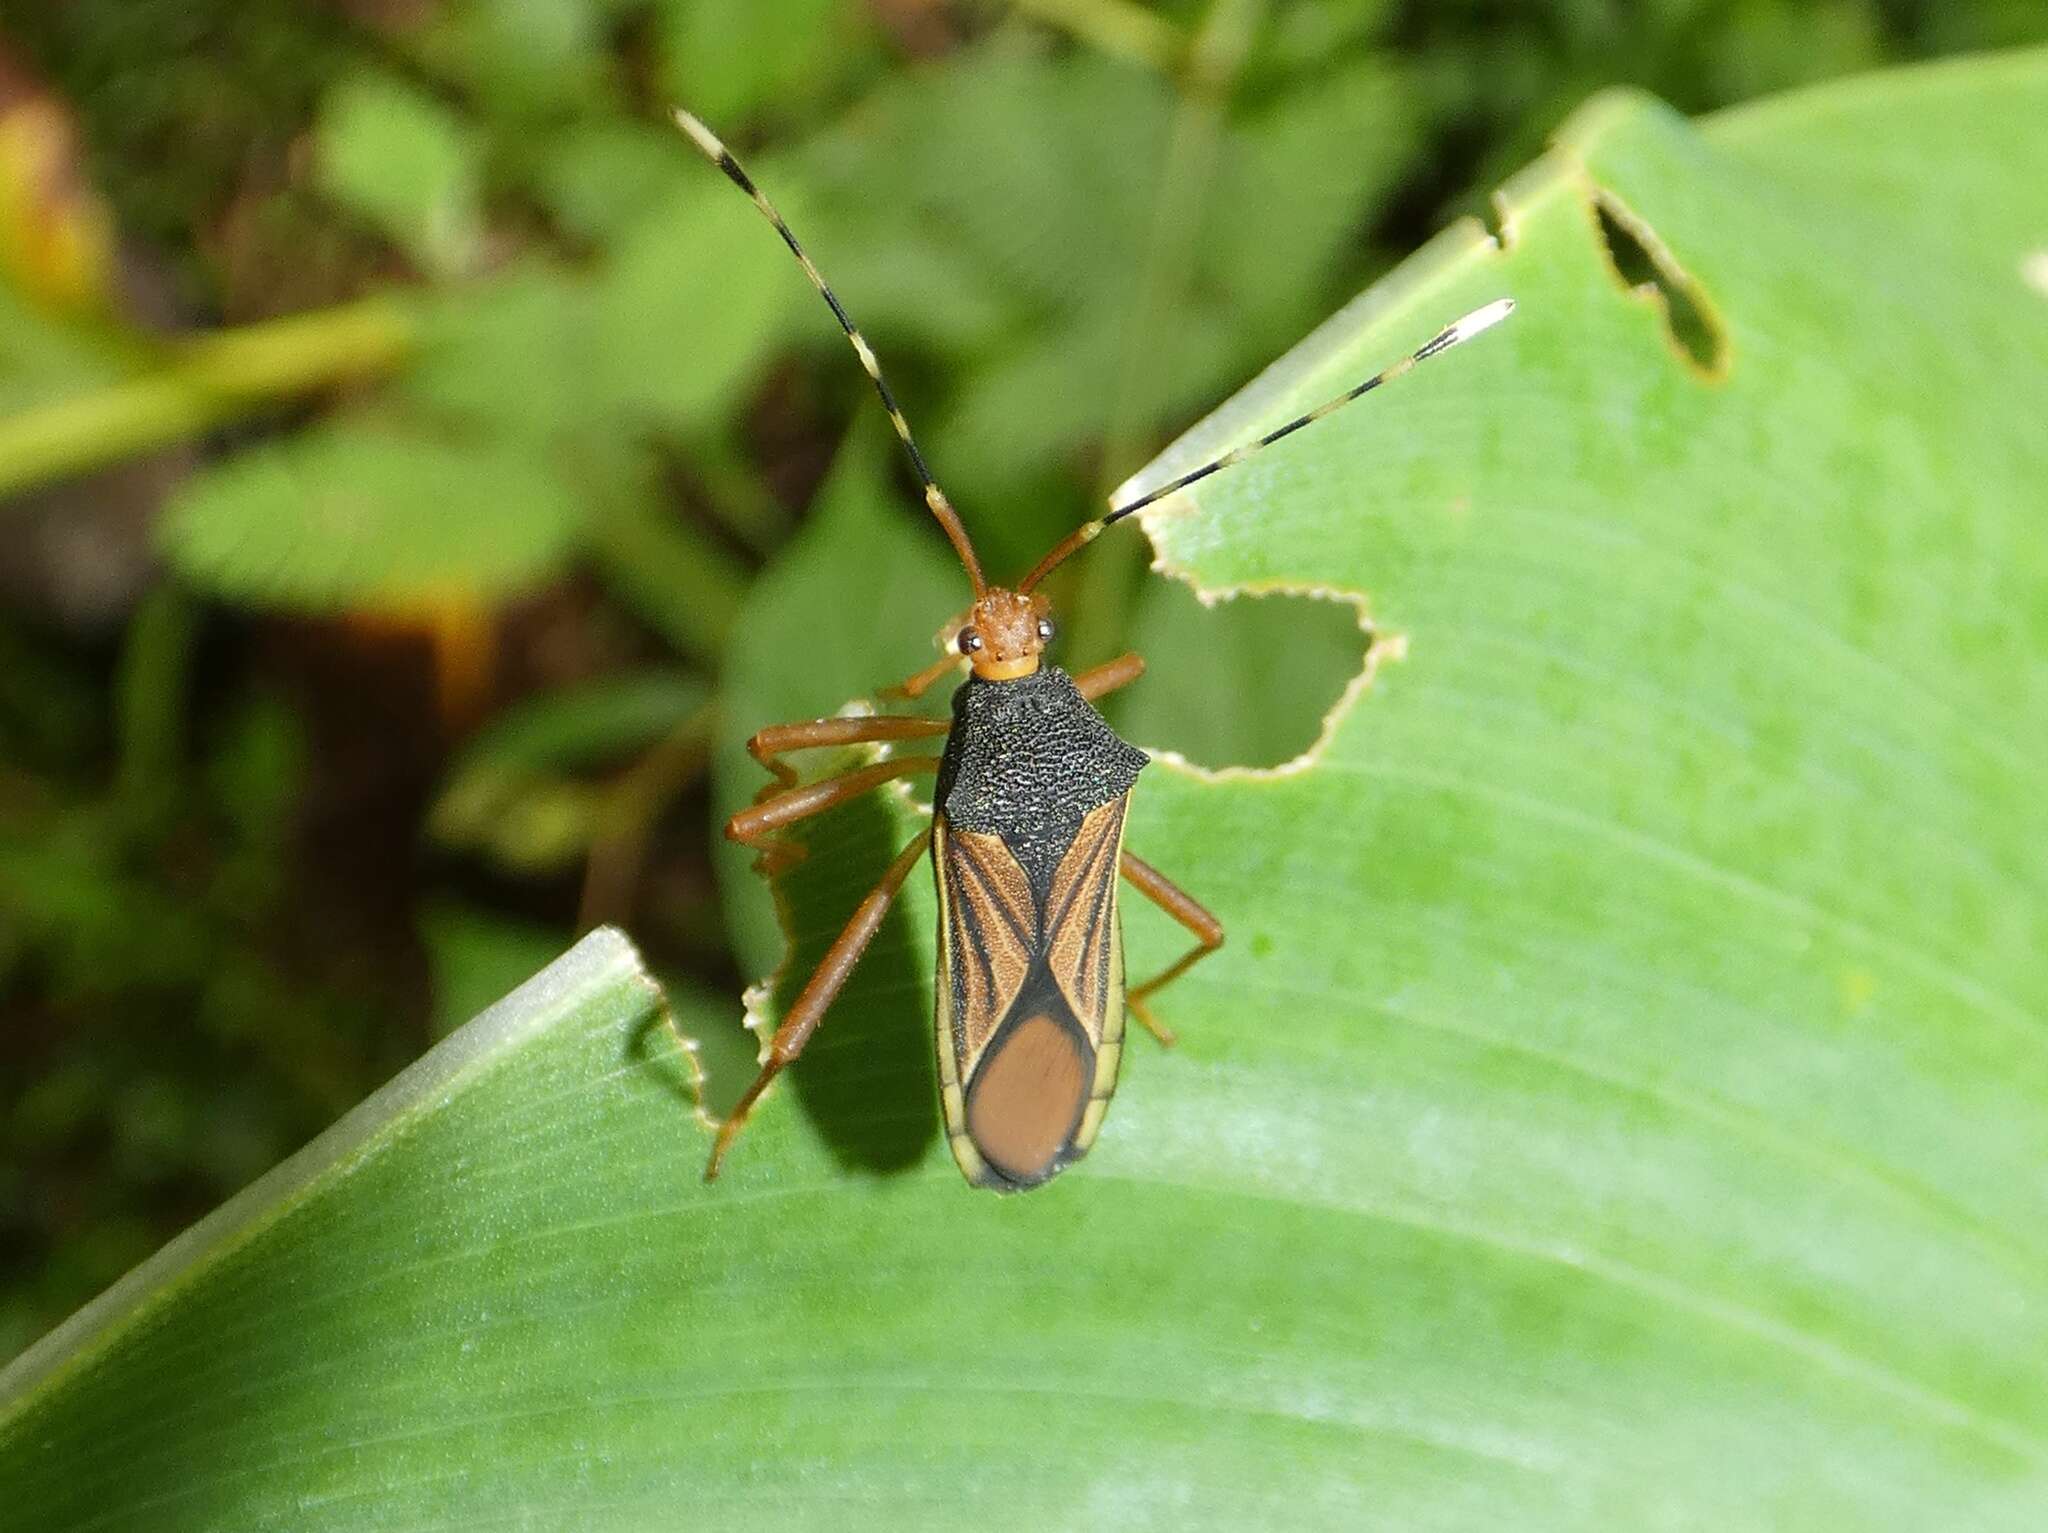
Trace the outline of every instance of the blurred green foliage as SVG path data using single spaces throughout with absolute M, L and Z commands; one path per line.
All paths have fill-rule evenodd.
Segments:
M 866 387 L 827 318 L 754 213 L 674 137 L 664 108 L 687 100 L 742 149 L 863 322 L 991 564 L 1010 571 L 1079 519 L 1154 447 L 1452 215 L 1470 211 L 1593 88 L 1635 82 L 1690 110 L 1903 57 L 2048 38 L 2033 0 L 1544 0 L 1540 3 L 810 0 L 741 7 L 700 0 L 77 0 L 0 3 L 0 580 L 0 1355 L 5 1355 L 361 1095 L 432 1036 L 594 918 L 624 919 L 660 962 L 727 990 L 761 963 L 758 910 L 735 908 L 736 963 L 707 848 L 706 724 L 735 668 L 809 713 L 914 668 L 940 611 L 946 567 L 892 464 L 839 449 Z M 1067 580 L 1068 661 L 1085 665 L 1133 638 L 1154 646 L 1155 676 L 1123 705 L 1136 733 L 1210 761 L 1276 761 L 1301 749 L 1360 657 L 1348 612 L 1278 599 L 1208 610 L 1144 574 L 1132 540 L 1108 542 Z M 931 566 L 931 600 L 791 538 L 832 462 L 882 539 Z M 733 642 L 740 614 L 780 602 L 846 639 L 819 664 Z

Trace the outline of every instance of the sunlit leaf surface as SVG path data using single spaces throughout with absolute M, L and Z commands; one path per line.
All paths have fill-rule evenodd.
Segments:
M 1374 672 L 1309 770 L 1207 781 L 1160 765 L 1140 782 L 1130 844 L 1214 906 L 1232 944 L 1167 998 L 1181 1049 L 1134 1048 L 1101 1145 L 1046 1190 L 1008 1201 L 965 1190 L 938 1142 L 927 1058 L 931 900 L 920 877 L 815 1046 L 764 1109 L 715 1189 L 696 1182 L 705 1140 L 676 1094 L 678 1061 L 626 952 L 598 938 L 124 1291 L 0 1378 L 0 1521 L 35 1529 L 604 1527 L 2037 1529 L 2048 1511 L 2048 969 L 2040 954 L 2048 629 L 2048 296 L 2028 280 L 2048 242 L 2048 59 L 2038 54 L 1926 70 L 1802 94 L 1692 127 L 1634 97 L 1601 100 L 1502 199 L 1507 246 L 1457 230 L 1298 351 L 1148 471 L 1149 483 L 1287 416 L 1502 293 L 1522 305 L 1510 326 L 1148 519 L 1165 561 L 1207 589 L 1293 585 L 1362 594 L 1382 639 Z M 880 798 L 827 822 L 787 890 L 799 955 L 815 951 L 918 816 Z M 757 689 L 826 712 L 847 693 L 829 658 Z M 1675 341 L 1659 301 L 1623 290 L 1596 208 L 1633 279 L 1656 274 L 1691 307 Z M 1176 950 L 1162 922 L 1133 912 L 1138 967 Z M 681 999 L 685 1030 L 730 1027 L 726 1008 Z

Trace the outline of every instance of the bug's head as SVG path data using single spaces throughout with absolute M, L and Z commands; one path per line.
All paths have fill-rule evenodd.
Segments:
M 1045 597 L 992 587 L 976 598 L 954 639 L 955 647 L 969 660 L 975 675 L 982 680 L 1006 681 L 1019 679 L 1037 672 L 1042 652 L 1055 633 Z

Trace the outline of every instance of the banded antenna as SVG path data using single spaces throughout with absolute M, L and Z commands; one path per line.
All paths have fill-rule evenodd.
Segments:
M 1514 300 L 1503 298 L 1461 317 L 1406 357 L 1314 409 L 1237 448 L 1077 528 L 1051 550 L 1020 583 L 1019 590 L 1028 594 L 1056 566 L 1100 535 L 1109 526 L 1202 479 L 1241 462 L 1364 395 L 1404 375 L 1418 365 L 1495 326 L 1515 309 Z
M 921 481 L 927 505 L 940 524 L 964 566 L 977 600 L 986 589 L 982 568 L 958 514 L 936 482 L 870 346 L 781 215 L 721 141 L 700 119 L 679 107 L 674 119 L 699 150 L 751 199 L 781 237 L 837 319 L 873 385 Z

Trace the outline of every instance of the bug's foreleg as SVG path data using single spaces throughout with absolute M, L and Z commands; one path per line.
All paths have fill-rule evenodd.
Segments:
M 1211 913 L 1179 887 L 1127 850 L 1121 854 L 1121 874 L 1137 889 L 1196 937 L 1196 946 L 1155 977 L 1127 991 L 1126 1002 L 1134 1016 L 1165 1045 L 1173 1045 L 1176 1035 L 1156 1019 L 1145 999 L 1187 972 L 1195 963 L 1223 946 L 1225 930 Z
M 915 700 L 919 698 L 932 686 L 965 663 L 965 657 L 956 652 L 943 657 L 900 683 L 883 689 L 879 695 L 885 698 Z
M 761 1071 L 720 1126 L 705 1174 L 707 1182 L 717 1177 L 725 1157 L 763 1091 L 783 1068 L 798 1058 L 880 926 L 886 912 L 929 843 L 931 832 L 922 829 L 896 858 L 874 889 L 863 900 L 823 957 L 772 1036 Z
M 1075 684 L 1083 698 L 1091 702 L 1136 680 L 1143 675 L 1147 665 L 1141 655 L 1132 651 L 1074 676 Z
M 949 724 L 939 720 L 900 716 L 854 715 L 774 725 L 757 732 L 747 743 L 748 752 L 775 777 L 780 788 L 795 787 L 799 774 L 779 758 L 795 750 L 933 737 L 947 734 Z M 762 794 L 762 800 L 773 795 L 777 789 L 773 785 Z
M 921 772 L 938 770 L 938 757 L 914 756 L 882 762 L 780 792 L 731 817 L 725 828 L 725 836 L 759 852 L 756 870 L 769 877 L 802 860 L 803 852 L 797 844 L 777 838 L 773 833 L 857 797 L 884 783 Z

